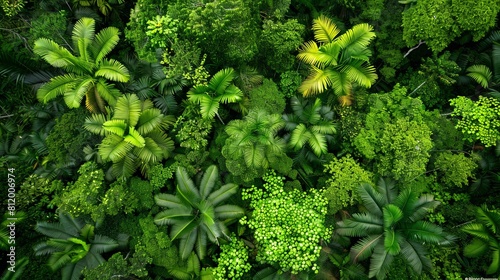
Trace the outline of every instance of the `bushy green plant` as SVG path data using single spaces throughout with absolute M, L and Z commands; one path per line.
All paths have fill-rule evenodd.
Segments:
M 173 19 L 167 15 L 163 16 L 158 15 L 151 20 L 147 20 L 147 29 L 146 34 L 149 38 L 150 43 L 153 48 L 164 48 L 167 46 L 167 42 L 175 40 L 177 36 L 177 30 L 178 20 Z
M 248 224 L 249 228 L 253 230 L 257 249 L 257 261 L 277 266 L 284 272 L 289 271 L 296 275 L 302 271 L 307 271 L 311 270 L 317 273 L 319 270 L 317 262 L 321 249 L 320 243 L 324 240 L 329 240 L 331 235 L 331 228 L 325 226 L 325 216 L 327 212 L 327 201 L 324 197 L 322 192 L 314 189 L 307 193 L 295 189 L 288 192 L 283 189 L 285 177 L 277 176 L 274 171 L 270 171 L 262 178 L 265 183 L 262 188 L 253 187 L 243 190 L 242 198 L 250 201 L 250 206 L 253 210 L 251 217 L 247 221 L 245 217 L 240 220 L 240 224 Z
M 279 85 L 281 90 L 285 96 L 285 97 L 290 98 L 294 96 L 298 93 L 298 89 L 302 81 L 302 79 L 299 73 L 295 71 L 286 71 L 286 72 L 280 74 L 280 83 Z
M 250 105 L 247 110 L 258 109 L 262 109 L 266 111 L 271 114 L 279 114 L 283 113 L 286 105 L 284 96 L 279 90 L 277 86 L 273 81 L 268 79 L 264 79 L 262 85 L 257 87 L 253 89 L 249 92 L 250 101 Z
M 438 176 L 439 180 L 449 187 L 462 187 L 468 185 L 469 179 L 475 179 L 474 173 L 473 173 L 478 166 L 474 159 L 470 157 L 466 157 L 463 153 L 457 154 L 453 154 L 450 152 L 443 152 L 438 155 L 435 160 L 434 165 L 437 171 L 440 176 Z
M 245 245 L 243 241 L 239 240 L 234 234 L 232 234 L 230 243 L 221 246 L 221 251 L 220 255 L 217 259 L 218 265 L 214 271 L 215 279 L 219 280 L 230 279 L 241 279 L 243 275 L 249 272 L 252 264 L 248 263 L 249 253 L 248 249 Z
M 333 214 L 342 209 L 349 206 L 352 206 L 359 201 L 359 196 L 355 190 L 360 183 L 372 183 L 374 176 L 372 173 L 363 169 L 356 160 L 351 157 L 351 155 L 347 155 L 341 158 L 335 158 L 327 164 L 326 163 L 324 173 L 330 174 L 325 183 L 325 192 L 324 194 L 328 201 L 328 213 Z
M 450 105 L 454 107 L 452 116 L 460 117 L 456 126 L 457 129 L 462 131 L 465 140 L 473 142 L 478 140 L 487 147 L 495 145 L 498 140 L 500 140 L 500 101 L 494 98 L 480 96 L 478 101 L 475 102 L 470 99 L 463 96 L 458 97 L 450 100 Z

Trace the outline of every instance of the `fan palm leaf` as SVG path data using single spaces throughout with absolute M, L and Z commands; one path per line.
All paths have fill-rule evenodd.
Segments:
M 35 41 L 34 50 L 35 54 L 39 55 L 46 61 L 53 66 L 58 68 L 65 67 L 70 65 L 74 65 L 77 58 L 72 55 L 68 50 L 60 46 L 56 43 L 50 39 L 40 38 Z
M 389 269 L 390 265 L 394 259 L 393 255 L 389 254 L 385 249 L 384 244 L 380 243 L 375 246 L 373 254 L 370 262 L 369 275 L 370 278 L 375 277 L 380 280 L 381 279 L 385 279 L 385 276 Z
M 77 46 L 78 54 L 84 61 L 89 61 L 90 57 L 89 58 L 88 48 L 94 38 L 95 32 L 95 20 L 88 18 L 82 18 L 78 20 L 74 26 L 72 34 L 73 46 Z
M 211 192 L 219 175 L 218 172 L 217 166 L 213 165 L 209 167 L 208 167 L 204 173 L 202 179 L 200 183 L 200 194 L 202 199 L 206 199 Z
M 128 129 L 128 127 L 125 121 L 126 120 L 114 119 L 113 120 L 109 120 L 103 123 L 102 123 L 101 127 L 105 130 L 113 133 L 119 136 L 124 136 L 125 133 Z
M 123 82 L 128 82 L 130 78 L 130 75 L 127 68 L 119 62 L 113 59 L 102 59 L 96 72 L 95 71 L 95 76 L 103 77 L 107 79 L 112 81 Z
M 75 86 L 75 80 L 77 80 L 77 76 L 70 74 L 64 74 L 66 75 L 57 76 L 53 78 L 47 83 L 41 86 L 37 93 L 37 97 L 39 101 L 45 103 L 61 95 L 65 95 L 67 92 L 71 92 Z
M 140 134 L 144 135 L 149 133 L 158 128 L 161 124 L 163 120 L 163 115 L 160 110 L 155 108 L 153 108 L 142 111 L 137 124 L 137 130 Z
M 347 50 L 352 49 L 366 48 L 370 43 L 376 36 L 373 31 L 373 27 L 366 23 L 357 24 L 340 36 L 339 36 L 337 41 L 342 48 Z
M 365 63 L 362 61 L 353 62 L 346 66 L 345 70 L 349 79 L 353 81 L 366 88 L 370 88 L 377 78 L 374 67 L 370 65 L 362 65 Z
M 210 80 L 208 84 L 208 88 L 209 88 L 217 95 L 223 95 L 226 90 L 226 89 L 230 84 L 236 77 L 236 75 L 233 69 L 231 68 L 227 68 L 221 70 L 214 75 Z
M 121 119 L 126 121 L 129 126 L 135 127 L 139 119 L 141 112 L 141 102 L 137 95 L 133 94 L 127 94 L 118 98 L 115 108 L 113 119 Z
M 218 218 L 222 219 L 231 218 L 235 218 L 240 217 L 244 214 L 244 210 L 240 207 L 235 205 L 231 205 L 227 204 L 228 205 L 222 205 L 215 208 L 215 213 Z
M 87 117 L 84 124 L 84 128 L 93 133 L 96 134 L 103 136 L 107 134 L 107 130 L 103 128 L 104 123 L 107 122 L 106 116 L 105 116 L 101 114 L 94 114 L 88 117 Z
M 489 247 L 489 243 L 479 238 L 474 238 L 470 244 L 467 244 L 464 248 L 464 255 L 468 257 L 479 257 L 483 255 L 488 251 Z
M 119 35 L 120 33 L 118 29 L 114 27 L 108 27 L 101 30 L 95 37 L 90 48 L 90 50 L 96 62 L 102 61 L 104 57 L 112 51 L 114 47 L 118 44 L 119 40 Z
M 306 97 L 321 93 L 328 88 L 332 84 L 331 75 L 333 75 L 333 71 L 326 69 L 321 69 L 311 65 L 311 73 L 304 82 L 300 85 L 298 90 Z
M 351 249 L 351 259 L 355 262 L 361 261 L 367 258 L 372 255 L 374 248 L 381 242 L 382 242 L 384 237 L 382 233 L 378 235 L 371 235 L 364 238 L 354 245 Z
M 145 139 L 143 136 L 132 127 L 128 127 L 128 133 L 129 134 L 124 137 L 124 141 L 129 143 L 135 146 L 141 148 L 146 147 L 146 142 L 148 138 Z M 159 146 L 154 141 L 150 141 L 150 148 L 152 145 L 157 153 L 159 148 L 161 150 Z M 157 162 L 157 159 L 152 160 Z M 142 157 L 139 155 L 140 158 L 144 158 Z M 151 159 L 147 161 L 151 161 Z M 155 148 L 158 147 L 158 149 Z
M 421 273 L 423 269 L 430 270 L 432 265 L 430 259 L 426 257 L 427 251 L 424 246 L 416 242 L 412 241 L 403 240 L 401 243 L 401 252 L 403 256 L 408 262 L 413 269 L 419 274 Z
M 198 230 L 192 230 L 188 235 L 180 240 L 179 247 L 179 253 L 182 259 L 187 259 L 192 252 L 196 242 L 198 234 Z
M 105 160 L 109 160 L 113 162 L 117 162 L 123 159 L 133 149 L 133 145 L 123 140 L 123 138 L 117 135 L 112 134 L 105 137 L 99 146 L 99 155 Z
M 317 19 L 313 20 L 313 24 L 312 28 L 314 32 L 315 39 L 318 41 L 326 44 L 332 42 L 335 38 L 340 32 L 340 31 L 334 23 L 330 19 L 325 16 L 321 15 Z
M 487 66 L 483 65 L 474 65 L 469 67 L 465 70 L 469 73 L 466 74 L 473 79 L 478 83 L 484 88 L 488 88 L 490 83 L 492 79 L 492 75 L 493 75 L 491 71 Z

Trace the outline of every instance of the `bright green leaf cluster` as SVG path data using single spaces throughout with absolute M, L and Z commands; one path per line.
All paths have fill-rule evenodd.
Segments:
M 218 265 L 214 272 L 216 279 L 224 280 L 225 279 L 241 279 L 244 274 L 249 272 L 251 268 L 250 262 L 248 264 L 249 253 L 247 248 L 244 243 L 240 240 L 233 234 L 232 234 L 230 243 L 221 246 L 221 252 L 219 258 L 217 259 Z
M 329 179 L 325 182 L 326 188 L 324 196 L 328 199 L 328 209 L 329 213 L 333 214 L 346 207 L 353 205 L 359 201 L 359 197 L 355 190 L 360 183 L 372 183 L 374 176 L 371 172 L 364 170 L 349 154 L 339 159 L 335 158 L 325 166 L 324 172 L 330 174 Z
M 251 218 L 247 221 L 243 218 L 239 223 L 247 224 L 253 230 L 258 250 L 256 258 L 260 262 L 279 266 L 282 271 L 290 271 L 294 274 L 304 271 L 312 270 L 317 273 L 318 271 L 317 261 L 321 250 L 320 241 L 330 239 L 331 229 L 325 226 L 325 216 L 327 212 L 327 200 L 323 197 L 323 192 L 313 189 L 307 193 L 295 189 L 289 192 L 284 191 L 284 177 L 277 176 L 274 171 L 270 171 L 262 178 L 266 182 L 262 189 L 254 187 L 243 191 L 242 198 L 251 200 L 250 207 L 254 209 Z
M 473 171 L 478 167 L 477 163 L 471 157 L 467 157 L 463 154 L 453 154 L 450 152 L 445 152 L 439 154 L 436 159 L 434 165 L 438 170 L 439 175 L 439 180 L 447 186 L 452 187 L 462 187 L 467 185 L 470 179 L 474 179 L 474 175 Z
M 457 129 L 462 131 L 464 135 L 464 139 L 473 142 L 479 140 L 487 147 L 494 146 L 499 139 L 500 141 L 500 103 L 497 99 L 490 97 L 486 97 L 480 96 L 478 101 L 475 102 L 463 96 L 458 97 L 450 100 L 451 106 L 455 107 L 452 116 L 458 116 L 460 118 L 456 126 Z
M 150 43 L 153 48 L 165 48 L 167 45 L 167 41 L 171 40 L 175 40 L 177 35 L 177 30 L 178 20 L 173 19 L 167 15 L 163 16 L 158 15 L 153 19 L 147 21 L 147 28 L 146 35 L 148 35 Z

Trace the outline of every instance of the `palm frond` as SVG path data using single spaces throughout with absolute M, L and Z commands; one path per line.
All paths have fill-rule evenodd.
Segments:
M 126 125 L 125 120 L 117 119 L 112 119 L 114 120 L 109 120 L 105 122 L 102 124 L 102 128 L 107 131 L 111 132 L 119 136 L 123 137 L 125 133 L 125 132 L 128 128 L 127 123 Z
M 174 143 L 164 132 L 157 130 L 156 130 L 146 135 L 148 136 L 147 137 L 151 139 L 162 151 L 162 158 L 165 159 L 169 157 L 171 152 L 174 150 Z
M 142 111 L 137 124 L 137 130 L 141 135 L 145 135 L 150 132 L 159 127 L 162 122 L 163 118 L 163 114 L 162 116 L 160 109 L 153 108 Z
M 88 47 L 91 43 L 94 38 L 95 32 L 95 20 L 90 18 L 86 18 L 84 17 L 77 21 L 73 29 L 72 36 L 73 44 L 78 51 L 81 59 L 85 61 L 89 61 Z
M 37 94 L 37 99 L 41 102 L 46 103 L 51 100 L 61 95 L 74 91 L 75 82 L 78 78 L 71 74 L 67 74 L 63 75 L 57 76 L 53 78 L 47 83 L 43 85 L 38 89 Z
M 71 263 L 71 258 L 68 253 L 69 252 L 55 252 L 49 257 L 48 262 L 48 264 L 50 268 L 54 271 L 55 271 L 69 263 Z
M 401 237 L 400 233 L 396 231 L 392 228 L 387 228 L 385 229 L 384 240 L 384 246 L 387 253 L 394 256 L 400 253 L 401 249 L 400 244 L 399 244 L 403 238 Z
M 296 126 L 294 130 L 292 131 L 289 144 L 291 148 L 295 150 L 296 151 L 302 148 L 312 136 L 312 134 L 311 133 L 303 123 L 300 123 L 300 124 Z
M 195 250 L 201 260 L 202 259 L 205 257 L 206 253 L 207 238 L 206 234 L 204 234 L 200 226 L 197 230 L 197 235 L 196 246 Z
M 114 106 L 115 106 L 118 97 L 120 97 L 121 93 L 118 89 L 115 88 L 112 84 L 108 84 L 105 79 L 101 78 L 98 78 L 95 84 L 95 89 L 98 93 L 100 97 L 107 101 L 109 105 Z
M 476 212 L 476 216 L 477 220 L 490 229 L 492 233 L 496 234 L 500 234 L 500 214 L 497 213 L 492 211 L 489 211 L 486 205 L 482 205 L 481 207 L 477 208 Z
M 427 251 L 424 246 L 416 242 L 403 240 L 401 243 L 401 252 L 402 256 L 406 259 L 414 271 L 421 275 L 422 269 L 430 270 L 432 265 L 430 260 L 427 256 Z
M 197 238 L 198 232 L 197 230 L 192 230 L 189 234 L 181 239 L 179 245 L 179 253 L 181 257 L 183 260 L 187 259 L 192 252 Z
M 101 114 L 92 114 L 91 116 L 87 117 L 83 126 L 86 129 L 92 133 L 101 135 L 102 136 L 106 135 L 106 131 L 103 127 L 104 123 L 108 121 L 105 115 Z
M 119 30 L 115 27 L 108 27 L 101 30 L 95 37 L 95 39 L 92 44 L 90 49 L 97 64 L 108 54 L 109 54 L 118 43 L 119 41 Z
M 113 119 L 121 119 L 126 121 L 130 127 L 135 127 L 140 117 L 141 111 L 141 102 L 137 95 L 133 94 L 126 94 L 118 98 L 116 104 Z
M 187 203 L 193 207 L 195 203 L 197 203 L 202 199 L 198 190 L 195 186 L 184 167 L 178 167 L 176 171 L 177 193 L 182 200 Z
M 384 244 L 379 243 L 375 248 L 370 261 L 369 276 L 370 278 L 375 277 L 379 280 L 384 279 L 394 258 L 393 256 L 388 253 L 385 249 Z
M 64 98 L 66 105 L 70 108 L 79 108 L 81 104 L 82 100 L 84 96 L 88 96 L 87 94 L 93 87 L 94 81 L 92 77 L 88 77 L 90 78 L 85 78 L 79 79 L 75 81 L 74 89 L 69 91 L 64 92 Z M 87 99 L 88 102 L 88 97 Z
M 485 241 L 487 241 L 490 239 L 490 235 L 487 229 L 483 224 L 477 223 L 469 223 L 471 224 L 467 224 L 462 227 L 462 231 L 466 232 L 472 235 Z
M 312 66 L 311 70 L 311 74 L 306 78 L 299 87 L 298 91 L 302 93 L 304 97 L 308 97 L 314 95 L 324 92 L 328 86 L 332 85 L 332 82 L 335 83 L 334 78 L 335 80 L 335 72 L 327 69 L 323 70 L 314 66 Z
M 316 66 L 322 62 L 322 59 L 324 54 L 319 49 L 318 45 L 314 41 L 310 41 L 302 44 L 301 48 L 299 49 L 299 53 L 297 56 L 298 59 L 310 65 L 312 65 Z
M 353 262 L 356 262 L 361 261 L 367 258 L 371 255 L 372 255 L 374 249 L 376 245 L 383 241 L 383 234 L 378 234 L 380 235 L 371 235 L 364 238 L 359 241 L 353 246 L 351 248 L 351 258 Z
M 343 49 L 356 48 L 366 48 L 370 43 L 376 36 L 374 32 L 372 26 L 366 23 L 357 24 L 340 36 L 336 40 Z
M 74 61 L 77 60 L 68 50 L 58 45 L 58 44 L 51 40 L 43 38 L 39 38 L 35 42 L 33 51 L 40 56 L 46 61 L 53 66 L 58 68 L 65 67 L 72 65 L 74 65 Z
M 388 178 L 385 178 L 385 179 L 381 177 L 378 182 L 377 185 L 377 190 L 382 196 L 383 200 L 383 204 L 388 204 L 392 203 L 397 196 L 397 189 L 395 183 L 392 179 Z
M 343 72 L 335 71 L 330 71 L 329 74 L 331 82 L 332 87 L 334 92 L 337 97 L 350 96 L 351 94 L 352 88 L 352 84 L 349 80 L 347 73 Z
M 308 143 L 311 148 L 316 156 L 321 156 L 322 154 L 326 154 L 328 151 L 327 147 L 327 143 L 325 135 L 318 133 L 311 133 L 311 137 L 308 139 Z
M 401 209 L 395 205 L 391 204 L 389 204 L 383 207 L 383 212 L 384 228 L 388 228 L 392 227 L 404 217 L 403 213 Z
M 238 218 L 243 216 L 244 214 L 244 209 L 238 206 L 234 205 L 223 205 L 215 208 L 215 212 L 218 218 L 222 219 L 231 218 Z
M 243 92 L 237 87 L 236 86 L 231 84 L 227 87 L 225 91 L 220 94 L 216 99 L 224 104 L 238 102 L 242 100 L 243 96 Z
M 207 200 L 210 200 L 214 206 L 218 205 L 221 202 L 225 200 L 237 192 L 238 188 L 239 187 L 235 184 L 230 183 L 225 185 L 224 185 L 220 188 L 217 190 L 213 192 L 208 196 Z
M 212 165 L 208 167 L 203 175 L 200 185 L 200 194 L 202 199 L 206 199 L 211 192 L 214 186 L 215 186 L 215 182 L 218 178 L 219 177 L 218 170 L 216 165 Z
M 123 82 L 129 82 L 130 76 L 128 69 L 121 63 L 113 59 L 103 59 L 100 63 L 98 68 L 96 72 L 95 71 L 95 76 L 100 76 L 112 81 Z
M 366 183 L 362 183 L 358 188 L 358 193 L 363 202 L 364 205 L 368 211 L 369 212 L 374 214 L 378 216 L 382 216 L 383 214 L 384 199 L 382 195 L 374 190 L 374 189 L 370 184 Z
M 64 239 L 68 238 L 75 237 L 77 236 L 77 232 L 73 231 L 67 232 L 65 227 L 58 223 L 54 223 L 38 222 L 36 226 L 35 225 L 35 230 L 43 234 L 53 238 L 60 238 Z
M 154 199 L 155 199 L 156 204 L 159 206 L 171 208 L 182 207 L 184 205 L 178 197 L 171 194 L 160 193 L 160 194 L 155 195 Z
M 218 101 L 215 99 L 207 95 L 206 97 L 200 99 L 201 114 L 203 118 L 207 118 L 210 119 L 214 117 L 218 111 L 220 105 Z
M 226 68 L 217 72 L 210 80 L 208 84 L 208 87 L 212 90 L 218 95 L 222 95 L 235 77 L 237 76 L 232 68 Z
M 95 235 L 93 241 L 92 239 L 90 251 L 99 254 L 109 252 L 119 247 L 119 243 L 115 240 L 107 236 L 97 235 Z
M 166 210 L 163 211 L 157 214 L 154 219 L 157 224 L 165 225 L 179 223 L 180 220 L 182 222 L 191 220 L 195 217 L 193 212 L 192 214 L 192 209 L 182 205 L 182 206 Z
M 113 162 L 111 172 L 114 177 L 119 178 L 127 178 L 132 176 L 133 174 L 137 169 L 138 161 L 137 163 L 136 158 L 134 155 L 128 154 L 126 156 L 120 159 L 115 162 Z
M 99 154 L 105 161 L 109 160 L 113 162 L 117 162 L 123 159 L 133 149 L 133 145 L 124 141 L 122 137 L 113 134 L 109 134 L 104 138 L 99 146 Z
M 330 19 L 325 16 L 322 15 L 313 21 L 312 31 L 313 29 L 314 33 L 315 39 L 323 43 L 328 43 L 332 42 L 339 33 L 340 31 L 334 23 Z
M 172 225 L 171 231 L 170 233 L 170 237 L 172 241 L 177 239 L 186 236 L 192 232 L 192 231 L 196 231 L 196 229 L 199 224 L 196 217 L 190 220 L 180 221 L 179 221 Z M 156 220 L 155 218 L 155 223 L 162 225 L 162 220 Z
M 500 267 L 500 250 L 498 249 L 498 245 L 497 248 L 494 250 L 493 251 L 491 255 L 492 257 L 492 261 L 486 272 L 486 274 L 490 275 L 493 274 L 497 273 Z
M 439 201 L 434 200 L 434 199 L 433 195 L 428 194 L 424 194 L 414 203 L 413 208 L 413 213 L 408 217 L 412 221 L 417 221 L 424 218 L 427 213 L 431 210 L 437 207 L 440 203 Z
M 129 143 L 135 146 L 136 147 L 142 148 L 146 146 L 146 139 L 138 132 L 132 127 L 129 127 L 129 131 L 128 129 L 129 134 L 124 137 L 124 141 Z M 153 142 L 154 144 L 154 141 L 150 141 Z M 138 157 L 142 158 L 141 156 Z
M 487 66 L 483 65 L 474 65 L 469 67 L 465 70 L 469 73 L 466 75 L 472 78 L 484 88 L 488 88 L 490 82 L 492 78 L 492 73 L 490 69 Z
M 377 74 L 375 72 L 375 68 L 370 65 L 362 65 L 366 62 L 361 61 L 357 61 L 346 65 L 346 69 L 347 77 L 351 80 L 366 88 L 370 88 L 377 78 Z
M 437 244 L 442 241 L 446 241 L 444 235 L 442 228 L 426 221 L 417 221 L 409 226 L 404 230 L 409 240 L 420 241 L 433 244 Z
M 467 244 L 464 248 L 464 255 L 467 257 L 478 257 L 482 256 L 488 251 L 489 247 L 489 243 L 486 241 L 482 239 L 476 238 L 474 238 L 471 243 Z

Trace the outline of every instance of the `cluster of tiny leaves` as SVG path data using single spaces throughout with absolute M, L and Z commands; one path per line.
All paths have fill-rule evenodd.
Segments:
M 217 259 L 218 267 L 214 271 L 215 279 L 240 279 L 246 273 L 250 271 L 252 265 L 248 261 L 249 254 L 248 249 L 245 245 L 244 242 L 236 238 L 235 234 L 232 234 L 230 243 L 221 246 L 221 252 L 219 258 Z
M 372 183 L 374 177 L 372 173 L 365 170 L 349 155 L 347 155 L 339 159 L 335 158 L 330 163 L 326 164 L 324 172 L 330 175 L 329 179 L 325 182 L 326 188 L 324 195 L 328 200 L 329 204 L 328 207 L 329 213 L 333 214 L 346 207 L 351 206 L 358 202 L 358 196 L 355 190 L 361 183 Z
M 447 186 L 452 187 L 462 187 L 468 184 L 470 178 L 474 179 L 474 175 L 473 171 L 477 168 L 477 164 L 471 157 L 467 157 L 463 154 L 453 154 L 450 152 L 445 152 L 439 154 L 436 159 L 434 165 L 440 174 L 439 179 L 442 182 Z
M 9 17 L 11 17 L 17 15 L 21 10 L 24 6 L 25 1 L 23 0 L 1 0 L 0 2 L 0 6 L 1 6 L 5 14 Z
M 240 220 L 240 224 L 248 224 L 249 228 L 253 229 L 258 250 L 256 259 L 262 263 L 279 266 L 281 271 L 285 272 L 290 271 L 293 275 L 303 271 L 313 270 L 316 274 L 319 270 L 317 262 L 322 247 L 320 245 L 321 240 L 328 240 L 333 230 L 325 226 L 325 216 L 327 212 L 327 201 L 323 195 L 323 191 L 312 189 L 308 194 L 296 189 L 289 192 L 284 191 L 284 177 L 277 176 L 274 171 L 270 171 L 262 178 L 266 182 L 262 189 L 254 186 L 241 192 L 243 199 L 251 199 L 250 207 L 254 209 L 251 217 L 248 221 L 244 218 Z
M 449 101 L 454 108 L 452 115 L 461 117 L 456 126 L 457 129 L 462 131 L 464 135 L 464 139 L 473 142 L 477 140 L 481 141 L 486 147 L 494 146 L 499 139 L 500 141 L 500 102 L 494 98 L 480 96 L 478 101 L 474 102 L 464 96 L 460 96 Z
M 280 88 L 283 93 L 286 97 L 290 98 L 296 95 L 297 94 L 297 90 L 301 83 L 302 83 L 302 79 L 300 74 L 296 71 L 289 71 L 282 73 L 280 76 Z
M 459 254 L 460 247 L 457 246 L 453 247 L 446 247 L 440 246 L 432 245 L 430 252 L 429 257 L 431 261 L 433 269 L 430 271 L 422 275 L 422 280 L 438 279 L 459 280 L 463 279 L 461 271 L 461 264 L 457 260 L 455 256 Z
M 207 139 L 210 133 L 212 127 L 211 120 L 207 119 L 188 119 L 184 116 L 180 116 L 177 120 L 174 126 L 174 129 L 177 129 L 176 139 L 180 142 L 180 146 L 189 149 L 196 151 L 204 148 L 209 144 Z
M 150 41 L 152 46 L 156 48 L 166 48 L 168 40 L 175 40 L 177 34 L 177 30 L 178 20 L 173 19 L 167 15 L 168 16 L 163 16 L 157 15 L 154 19 L 147 21 L 147 28 L 146 35 L 148 35 Z
M 172 166 L 165 167 L 164 168 L 162 164 L 157 164 L 150 169 L 149 172 L 150 183 L 153 189 L 153 190 L 157 190 L 165 186 L 169 179 L 172 179 L 175 171 L 176 167 Z

